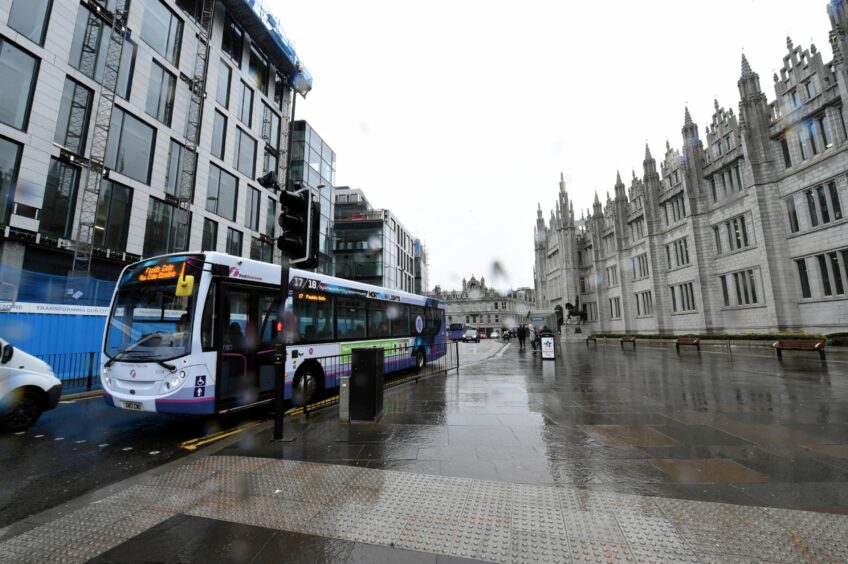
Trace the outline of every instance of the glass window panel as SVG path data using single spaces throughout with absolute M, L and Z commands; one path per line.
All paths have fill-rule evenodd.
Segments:
M 155 140 L 155 129 L 117 107 L 113 111 L 106 152 L 106 166 L 129 177 L 149 185 L 150 179 L 150 172 Z
M 834 220 L 838 220 L 843 218 L 839 195 L 836 184 L 835 182 L 830 182 L 828 186 L 833 210 Z
M 829 273 L 828 271 L 827 262 L 825 255 L 818 255 L 817 258 L 819 264 L 824 294 L 824 295 L 828 296 L 832 296 L 832 292 Z
M 201 251 L 217 251 L 217 245 L 218 223 L 208 218 L 204 218 L 202 241 Z
M 241 129 L 237 129 L 237 142 L 234 166 L 246 176 L 253 179 L 255 174 L 255 163 L 257 142 Z
M 250 46 L 249 67 L 248 72 L 260 91 L 266 95 L 268 94 L 269 72 L 269 64 L 267 58 L 252 45 Z
M 218 80 L 216 94 L 216 100 L 225 107 L 229 106 L 231 80 L 232 71 L 229 66 L 224 63 L 223 60 L 219 59 Z
M 14 0 L 9 14 L 8 23 L 9 27 L 15 30 L 32 41 L 40 45 L 43 44 L 50 12 L 52 0 Z
M 795 261 L 799 276 L 801 287 L 802 298 L 811 298 L 811 292 L 809 280 L 806 265 L 806 259 L 800 259 Z
M 799 231 L 799 227 L 796 208 L 794 198 L 794 196 L 790 196 L 786 201 L 786 205 L 789 217 L 790 226 L 790 230 L 793 234 Z
M 276 201 L 272 198 L 269 197 L 267 200 L 266 217 L 265 230 L 265 234 L 270 237 L 274 237 L 275 233 L 276 221 Z
M 223 159 L 226 145 L 226 131 L 227 119 L 224 114 L 216 110 L 214 116 L 212 146 L 211 151 L 214 156 L 220 159 Z
M 833 140 L 829 124 L 829 120 L 826 116 L 822 116 L 824 117 L 819 118 L 819 126 L 822 132 L 823 139 L 824 139 L 825 148 L 829 148 L 833 146 Z
M 789 147 L 787 140 L 784 138 L 780 141 L 783 154 L 785 168 L 790 168 L 792 163 L 791 162 L 791 157 Z
M 38 60 L 19 48 L 0 37 L 0 75 L 3 81 L 3 86 L 0 90 L 0 121 L 12 127 L 23 130 L 27 127 L 33 90 L 38 70 Z
M 150 80 L 148 87 L 148 92 L 145 109 L 147 113 L 166 125 L 170 126 L 175 94 L 176 82 L 176 77 L 166 70 L 154 60 L 151 67 Z
M 336 328 L 339 340 L 366 338 L 366 309 L 364 300 L 348 298 L 336 298 Z
M 225 21 L 222 40 L 222 51 L 230 57 L 240 69 L 241 64 L 243 41 L 243 34 L 241 30 L 231 17 L 227 15 Z
M 171 139 L 170 146 L 168 164 L 166 172 L 165 192 L 173 196 L 177 196 L 179 192 L 179 186 L 181 178 L 183 153 L 183 145 Z
M 833 275 L 835 292 L 837 295 L 841 295 L 845 293 L 844 290 L 838 255 L 835 251 L 829 254 Z
M 830 222 L 830 217 L 828 205 L 824 186 L 817 186 L 816 191 L 818 196 L 821 213 L 822 223 L 826 224 Z
M 242 239 L 243 235 L 241 232 L 228 227 L 226 250 L 228 254 L 236 256 L 241 256 L 242 252 Z
M 207 192 L 207 200 L 206 209 L 221 216 L 234 221 L 236 213 L 237 185 L 237 181 L 234 176 L 222 170 L 217 166 L 210 164 L 209 178 Z
M 179 7 L 198 23 L 201 21 L 203 4 L 205 0 L 176 0 L 177 7 Z
M 85 148 L 92 101 L 92 92 L 70 78 L 66 78 L 60 103 L 56 130 L 53 141 L 75 154 L 83 154 Z
M 811 190 L 807 190 L 805 193 L 807 201 L 809 213 L 810 220 L 812 227 L 818 226 L 818 218 L 815 201 Z
M 0 136 L 0 222 L 4 223 L 8 223 L 15 190 L 22 147 L 17 144 Z
M 132 40 L 126 38 L 124 44 L 121 55 L 121 60 L 116 88 L 116 94 L 125 100 L 129 100 L 131 91 L 136 56 L 137 46 Z M 105 51 L 104 53 L 104 65 L 105 63 Z
M 39 232 L 54 237 L 67 239 L 71 237 L 80 172 L 79 168 L 55 159 L 51 158 L 40 217 Z
M 283 104 L 284 82 L 284 77 L 278 73 L 276 73 L 275 76 L 274 101 L 278 108 L 278 109 L 282 110 Z
M 180 252 L 186 249 L 186 239 L 188 224 L 187 211 L 157 199 L 151 197 L 148 212 L 143 252 L 143 256 L 154 256 L 176 252 Z
M 149 0 L 144 3 L 145 9 L 142 25 L 141 36 L 149 45 L 172 64 L 177 65 L 182 34 L 182 20 L 178 17 L 160 1 L 154 0 Z
M 245 216 L 245 225 L 249 228 L 257 232 L 259 228 L 259 217 L 261 196 L 259 190 L 253 188 L 249 188 L 247 196 L 247 206 Z
M 248 87 L 244 82 L 241 82 L 242 88 L 241 104 L 239 112 L 239 118 L 241 122 L 250 127 L 252 124 L 253 90 Z
M 107 180 L 102 180 L 101 192 L 96 219 L 94 240 L 96 246 L 125 252 L 129 227 L 132 196 L 132 191 L 129 187 Z

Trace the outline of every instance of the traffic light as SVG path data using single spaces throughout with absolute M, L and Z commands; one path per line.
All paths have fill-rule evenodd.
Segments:
M 280 196 L 281 212 L 278 218 L 278 223 L 282 229 L 277 241 L 278 248 L 299 268 L 308 269 L 316 268 L 318 264 L 318 255 L 320 224 L 320 203 L 314 200 L 308 190 L 298 192 L 283 191 Z M 310 213 L 312 218 L 310 226 Z

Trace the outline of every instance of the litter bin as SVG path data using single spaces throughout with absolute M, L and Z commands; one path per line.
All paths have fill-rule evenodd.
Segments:
M 368 347 L 352 349 L 351 372 L 349 384 L 349 415 L 351 421 L 373 421 L 379 418 L 382 414 L 383 409 L 384 351 L 383 347 Z

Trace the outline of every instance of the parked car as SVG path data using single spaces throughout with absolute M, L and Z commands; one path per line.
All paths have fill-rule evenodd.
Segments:
M 11 431 L 20 431 L 33 425 L 44 411 L 55 408 L 61 395 L 62 383 L 55 376 L 51 367 L 45 362 L 16 348 L 4 340 L 0 338 L 0 430 Z
M 463 342 L 475 342 L 480 343 L 480 335 L 476 329 L 467 329 L 463 335 Z
M 495 331 L 491 331 L 493 332 L 489 335 L 489 338 L 493 339 L 497 339 L 500 338 L 500 335 L 498 331 L 496 329 Z
M 486 339 L 487 337 L 485 331 L 479 333 L 479 337 L 482 339 Z

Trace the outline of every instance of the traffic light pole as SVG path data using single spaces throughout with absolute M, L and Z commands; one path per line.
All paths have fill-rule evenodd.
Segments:
M 274 357 L 275 373 L 275 410 L 273 440 L 278 441 L 283 440 L 283 425 L 285 406 L 284 394 L 286 350 L 285 335 L 285 304 L 288 296 L 289 260 L 284 254 L 281 260 L 281 299 L 278 317 L 278 332 L 275 347 Z

